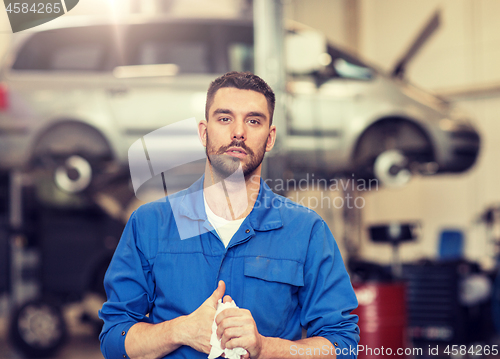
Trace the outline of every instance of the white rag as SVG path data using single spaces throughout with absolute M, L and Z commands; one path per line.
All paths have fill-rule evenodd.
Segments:
M 224 353 L 226 359 L 240 359 L 242 355 L 246 354 L 247 352 L 244 348 L 224 349 L 221 348 L 221 340 L 217 338 L 217 326 L 215 321 L 215 317 L 221 312 L 226 309 L 231 308 L 238 308 L 234 301 L 223 303 L 221 299 L 219 299 L 214 319 L 212 326 L 212 331 L 210 343 L 211 345 L 211 350 L 209 354 L 208 359 L 212 359 L 216 358 L 220 356 Z

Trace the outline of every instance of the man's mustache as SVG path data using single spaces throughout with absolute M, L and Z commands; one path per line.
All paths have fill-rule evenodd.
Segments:
M 248 147 L 246 145 L 244 141 L 240 141 L 234 140 L 229 145 L 220 147 L 217 153 L 218 154 L 220 155 L 225 153 L 229 148 L 234 147 L 238 147 L 243 149 L 249 155 L 253 156 L 254 154 L 252 150 Z

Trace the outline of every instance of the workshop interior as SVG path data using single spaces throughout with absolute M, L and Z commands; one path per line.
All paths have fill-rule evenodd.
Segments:
M 359 358 L 379 358 L 391 355 L 407 358 L 459 358 L 500 357 L 500 160 L 500 21 L 500 2 L 493 0 L 95 0 L 81 0 L 63 15 L 14 33 L 9 20 L 11 13 L 24 12 L 21 2 L 0 4 L 0 359 L 37 358 L 101 358 L 98 336 L 103 325 L 97 314 L 106 298 L 102 281 L 129 216 L 140 205 L 187 188 L 204 173 L 205 151 L 198 139 L 196 123 L 205 117 L 206 90 L 212 80 L 229 71 L 250 71 L 262 77 L 275 91 L 277 101 L 273 122 L 277 129 L 276 145 L 263 161 L 263 178 L 273 191 L 317 212 L 326 221 L 339 246 L 357 297 L 360 334 Z

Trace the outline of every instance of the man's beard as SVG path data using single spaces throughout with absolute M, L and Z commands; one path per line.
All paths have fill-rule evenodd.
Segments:
M 230 147 L 237 147 L 242 148 L 250 159 L 249 163 L 242 164 L 243 174 L 246 180 L 251 177 L 262 162 L 264 157 L 266 144 L 255 153 L 248 147 L 246 145 L 244 141 L 233 140 L 228 146 L 222 146 L 217 150 L 211 147 L 208 133 L 207 135 L 207 142 L 206 151 L 207 157 L 212 167 L 220 178 L 226 178 L 233 174 L 239 167 L 241 162 L 239 158 L 224 154 Z

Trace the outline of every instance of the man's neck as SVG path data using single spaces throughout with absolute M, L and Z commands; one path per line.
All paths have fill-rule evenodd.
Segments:
M 234 220 L 246 217 L 250 213 L 253 208 L 259 193 L 260 187 L 260 170 L 245 179 L 242 174 L 233 176 L 233 175 L 228 178 L 222 179 L 213 171 L 211 165 L 207 163 L 204 181 L 204 190 L 205 198 L 212 212 L 218 216 L 230 220 Z

